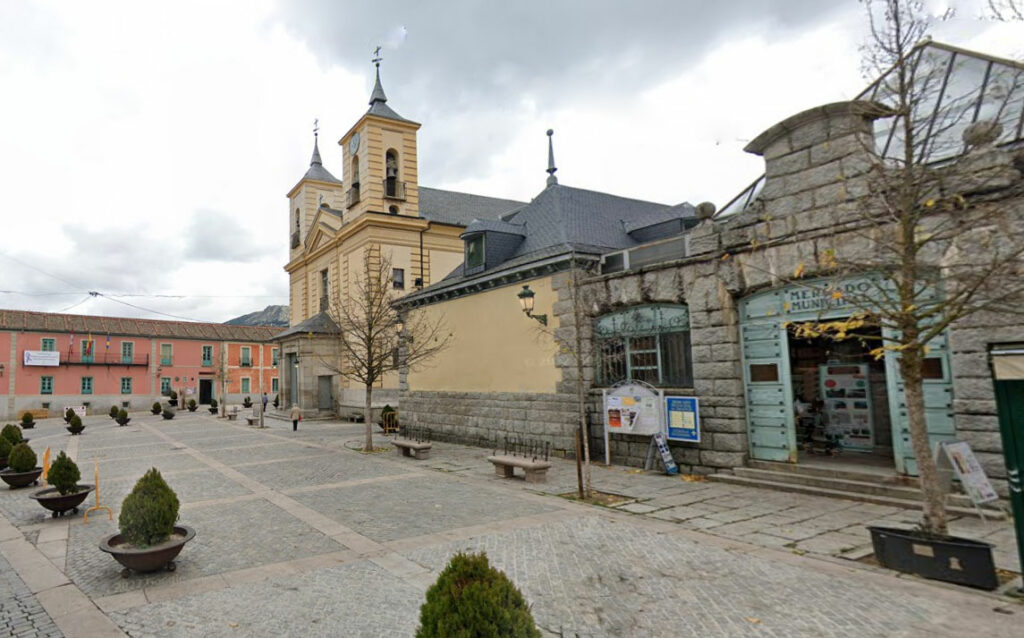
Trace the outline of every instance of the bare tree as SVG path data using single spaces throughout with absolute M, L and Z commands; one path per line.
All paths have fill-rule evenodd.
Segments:
M 416 369 L 448 346 L 452 337 L 445 329 L 442 319 L 432 321 L 420 313 L 404 318 L 398 316 L 392 306 L 396 299 L 392 285 L 392 266 L 390 258 L 375 245 L 367 248 L 363 255 L 361 272 L 354 277 L 347 295 L 343 289 L 332 297 L 328 305 L 328 314 L 337 326 L 336 349 L 329 358 L 320 357 L 321 364 L 344 378 L 362 385 L 365 389 L 364 417 L 365 421 L 364 451 L 373 451 L 372 426 L 372 391 L 387 373 L 397 371 L 401 368 Z
M 876 155 L 876 139 L 866 134 L 864 157 L 876 158 L 863 167 L 864 195 L 858 201 L 857 217 L 836 237 L 833 247 L 798 265 L 788 280 L 797 280 L 807 272 L 831 273 L 835 280 L 815 291 L 850 308 L 853 316 L 846 320 L 805 322 L 796 326 L 797 336 L 876 339 L 875 357 L 896 356 L 905 394 L 910 438 L 921 484 L 923 503 L 922 531 L 943 536 L 948 533 L 946 511 L 927 430 L 924 385 L 928 356 L 949 326 L 983 312 L 989 322 L 1024 307 L 1024 220 L 1014 208 L 1000 205 L 1000 192 L 1021 179 L 1010 155 L 995 147 L 1005 140 L 1000 122 L 1018 118 L 1024 101 L 1024 66 L 1008 64 L 990 68 L 970 91 L 948 79 L 954 63 L 938 64 L 919 43 L 926 37 L 930 23 L 920 4 L 911 0 L 866 1 L 871 37 L 864 50 L 865 70 L 878 80 L 865 96 L 886 109 L 875 114 L 887 118 L 877 141 L 882 155 Z M 854 277 L 871 284 L 854 290 L 837 283 Z

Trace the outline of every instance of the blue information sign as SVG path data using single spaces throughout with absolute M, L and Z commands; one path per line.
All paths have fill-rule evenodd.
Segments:
M 700 442 L 699 409 L 698 399 L 691 397 L 666 397 L 665 402 L 666 408 L 667 438 L 671 440 L 691 442 Z

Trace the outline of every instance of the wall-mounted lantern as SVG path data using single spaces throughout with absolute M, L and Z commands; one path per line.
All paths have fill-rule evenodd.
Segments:
M 523 311 L 527 316 L 536 320 L 543 325 L 547 326 L 547 314 L 533 315 L 535 292 L 530 289 L 528 285 L 524 285 L 522 290 L 517 295 Z

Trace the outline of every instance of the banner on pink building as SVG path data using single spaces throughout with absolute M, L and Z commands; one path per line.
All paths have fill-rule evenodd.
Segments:
M 55 351 L 32 351 L 26 350 L 24 353 L 23 365 L 28 366 L 59 366 L 59 352 Z

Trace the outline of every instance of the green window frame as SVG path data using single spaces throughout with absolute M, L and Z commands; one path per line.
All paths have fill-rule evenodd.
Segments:
M 173 345 L 169 343 L 162 343 L 161 346 L 161 365 L 173 365 Z
M 693 388 L 692 357 L 688 310 L 686 306 L 662 304 L 635 307 L 600 317 L 595 321 L 595 342 L 597 354 L 597 379 L 599 385 L 609 385 L 628 380 L 639 380 L 658 387 Z
M 241 393 L 245 394 L 251 392 L 251 379 L 248 377 L 241 377 Z
M 160 381 L 161 387 L 160 391 L 162 396 L 169 396 L 171 391 L 171 377 L 161 377 Z
M 134 342 L 125 341 L 121 343 L 121 359 L 122 363 L 129 364 L 133 362 L 134 354 Z
M 273 367 L 277 367 L 278 365 L 279 349 L 277 348 L 272 348 L 272 365 Z
M 252 360 L 251 347 L 247 346 L 242 346 L 240 350 L 240 366 L 245 367 L 252 367 Z
M 82 376 L 81 379 L 81 394 L 85 395 L 93 393 L 93 377 L 89 376 Z
M 213 345 L 202 345 L 202 366 L 206 366 L 208 367 L 213 365 Z
M 56 339 L 52 338 L 41 338 L 41 350 L 44 351 L 51 352 L 56 351 Z
M 121 394 L 132 394 L 132 377 L 122 377 L 120 380 L 120 384 Z
M 51 376 L 41 376 L 40 379 L 40 394 L 53 394 L 53 389 L 54 385 L 53 382 L 54 378 Z
M 80 343 L 80 351 L 81 361 L 84 363 L 90 363 L 94 362 L 95 356 L 95 341 L 91 339 L 83 339 Z
M 465 243 L 465 260 L 467 269 L 479 267 L 484 265 L 484 261 L 485 239 L 483 233 L 481 235 L 467 239 Z
M 271 381 L 272 389 L 271 387 L 272 392 L 277 393 L 279 392 L 279 380 L 277 377 L 273 377 Z

